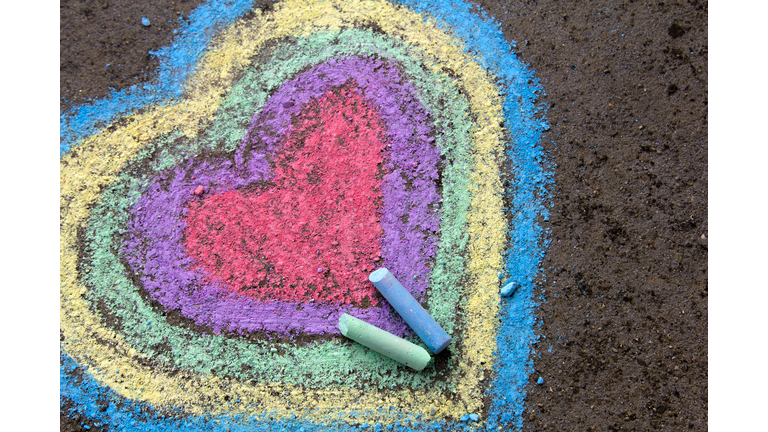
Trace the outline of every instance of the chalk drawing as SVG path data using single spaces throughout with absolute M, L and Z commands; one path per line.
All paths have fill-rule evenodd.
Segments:
M 545 216 L 551 172 L 538 142 L 547 125 L 535 97 L 541 90 L 535 77 L 515 57 L 496 23 L 463 1 L 333 1 L 285 0 L 264 13 L 244 1 L 211 1 L 199 7 L 174 44 L 161 52 L 158 79 L 128 95 L 120 92 L 62 115 L 61 170 L 61 399 L 75 414 L 115 430 L 395 430 L 504 429 L 521 427 L 526 382 L 532 367 L 530 344 L 535 341 L 533 285 L 548 240 L 537 220 Z M 335 325 L 344 311 L 419 344 L 418 339 L 367 281 L 368 273 L 386 266 L 454 338 L 445 355 L 419 373 L 342 338 Z M 499 274 L 522 285 L 511 299 L 499 298 Z M 479 413 L 480 420 L 469 427 L 460 417 Z

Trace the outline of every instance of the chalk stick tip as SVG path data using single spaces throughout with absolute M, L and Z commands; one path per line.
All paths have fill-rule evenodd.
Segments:
M 384 279 L 390 272 L 387 268 L 381 268 L 377 270 L 376 270 L 369 275 L 369 280 L 373 283 L 377 283 Z
M 446 337 L 440 344 L 436 345 L 433 351 L 434 354 L 438 354 L 444 350 L 451 343 L 452 339 L 451 337 Z
M 345 313 L 344 313 L 339 317 L 338 326 L 339 330 L 340 330 L 342 335 L 347 336 L 348 329 L 349 325 L 348 321 L 350 317 L 351 316 Z

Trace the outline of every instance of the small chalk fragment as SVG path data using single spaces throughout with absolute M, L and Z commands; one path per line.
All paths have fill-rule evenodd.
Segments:
M 477 414 L 469 414 L 469 419 L 476 422 L 477 421 L 479 421 L 479 415 Z
M 519 286 L 520 285 L 516 282 L 510 282 L 508 283 L 502 287 L 500 294 L 503 297 L 508 297 L 513 295 L 518 288 Z
M 544 381 L 543 377 L 539 377 L 537 381 L 538 386 L 539 385 L 541 385 L 545 382 Z
M 289 101 L 290 102 L 285 102 L 283 103 L 283 107 L 287 109 L 288 108 L 290 108 L 294 106 L 294 103 Z
M 418 371 L 422 371 L 431 359 L 429 353 L 421 347 L 366 322 L 345 313 L 339 318 L 338 327 L 343 335 L 385 356 L 390 358 Z
M 143 26 L 150 26 L 150 20 L 146 17 L 142 17 L 141 21 Z
M 461 423 L 462 422 L 464 422 L 468 421 L 469 417 L 470 416 L 466 414 L 464 415 L 460 418 Z
M 369 275 L 369 279 L 420 338 L 434 354 L 441 352 L 450 344 L 451 338 L 386 268 L 380 268 Z
M 192 194 L 196 195 L 200 195 L 205 191 L 204 186 L 201 185 L 192 191 Z

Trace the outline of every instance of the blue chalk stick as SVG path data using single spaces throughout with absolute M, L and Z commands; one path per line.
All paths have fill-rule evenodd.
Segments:
M 479 421 L 479 415 L 477 414 L 469 414 L 469 419 L 476 422 Z
M 516 282 L 508 282 L 501 290 L 500 295 L 503 297 L 507 297 L 513 295 L 519 286 L 520 285 Z
M 420 338 L 435 355 L 445 349 L 451 341 L 450 337 L 386 268 L 381 268 L 370 274 L 369 279 Z

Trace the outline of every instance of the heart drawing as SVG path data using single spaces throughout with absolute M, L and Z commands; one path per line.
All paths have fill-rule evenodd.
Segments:
M 533 284 L 543 255 L 546 185 L 550 175 L 539 145 L 545 124 L 535 102 L 541 89 L 533 74 L 513 54 L 498 25 L 461 0 L 447 2 L 416 0 L 279 1 L 263 9 L 241 0 L 205 0 L 168 49 L 159 51 L 160 73 L 152 83 L 62 116 L 60 324 L 62 410 L 94 427 L 148 431 L 229 430 L 368 430 L 373 425 L 399 430 L 450 430 L 468 427 L 461 416 L 479 412 L 478 430 L 512 429 L 520 424 L 531 371 L 534 318 Z M 448 352 L 417 373 L 340 336 L 338 321 L 343 312 L 416 343 L 419 339 L 366 278 L 377 267 L 386 267 L 455 340 Z M 499 300 L 499 274 L 522 282 L 513 302 Z
M 350 84 L 308 103 L 294 121 L 286 142 L 273 158 L 274 174 L 270 184 L 251 191 L 232 190 L 190 202 L 187 219 L 186 249 L 204 271 L 238 293 L 261 299 L 306 301 L 310 299 L 327 302 L 374 305 L 379 302 L 366 278 L 380 257 L 379 240 L 384 233 L 376 215 L 381 207 L 382 156 L 385 146 L 385 133 L 378 114 Z
M 366 278 L 377 267 L 392 268 L 416 298 L 425 295 L 437 247 L 441 197 L 437 190 L 439 151 L 435 146 L 428 114 L 416 96 L 417 91 L 394 65 L 380 59 L 352 56 L 328 60 L 298 74 L 271 93 L 262 107 L 250 106 L 244 110 L 255 113 L 246 125 L 242 116 L 221 114 L 219 124 L 242 124 L 243 136 L 232 153 L 195 151 L 190 158 L 158 176 L 133 208 L 124 251 L 144 290 L 163 306 L 214 330 L 289 332 L 324 334 L 337 332 L 335 317 L 345 308 L 395 334 L 407 335 L 409 331 Z M 258 100 L 257 92 L 245 89 L 236 92 Z M 198 142 L 218 142 L 218 138 L 203 136 Z M 247 101 L 237 100 L 240 110 Z

